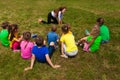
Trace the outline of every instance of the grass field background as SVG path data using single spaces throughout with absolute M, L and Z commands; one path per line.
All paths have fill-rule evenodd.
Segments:
M 46 35 L 50 29 L 52 25 L 38 24 L 37 21 L 38 18 L 42 18 L 47 21 L 47 14 L 52 10 L 61 6 L 66 6 L 67 10 L 65 14 L 63 19 L 65 23 L 69 23 L 70 24 L 72 29 L 71 29 L 75 36 L 76 40 L 84 36 L 84 30 L 86 29 L 91 30 L 95 23 L 97 18 L 102 16 L 105 20 L 105 24 L 109 27 L 111 36 L 111 39 L 109 43 L 100 46 L 100 50 L 94 53 L 89 53 L 83 52 L 81 48 L 79 48 L 79 52 L 76 58 L 68 59 L 61 58 L 60 55 L 59 49 L 57 49 L 52 58 L 52 62 L 61 65 L 61 68 L 57 69 L 53 69 L 49 66 L 46 64 L 44 64 L 36 62 L 34 66 L 33 70 L 32 70 L 25 72 L 23 71 L 25 67 L 29 66 L 30 62 L 29 60 L 25 60 L 21 59 L 20 54 L 21 53 L 13 53 L 11 49 L 9 48 L 4 47 L 0 44 L 0 80 L 120 80 L 120 0 L 0 0 L 0 23 L 5 22 L 3 21 L 8 21 L 11 23 L 17 23 L 19 26 L 19 31 L 21 34 L 25 31 L 29 31 L 33 33 L 36 33 L 45 37 L 46 39 Z M 58 28 L 57 32 L 60 36 L 61 34 L 61 25 L 57 25 Z

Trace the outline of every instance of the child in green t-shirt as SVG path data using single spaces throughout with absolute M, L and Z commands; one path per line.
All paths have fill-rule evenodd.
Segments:
M 2 24 L 2 28 L 3 28 L 0 32 L 0 41 L 2 45 L 8 47 L 10 43 L 9 42 L 8 38 L 9 32 L 8 33 L 9 22 L 3 22 Z
M 102 38 L 101 43 L 105 43 L 109 42 L 110 38 L 110 35 L 108 27 L 104 24 L 104 19 L 103 18 L 99 18 L 101 24 L 100 27 L 100 35 Z

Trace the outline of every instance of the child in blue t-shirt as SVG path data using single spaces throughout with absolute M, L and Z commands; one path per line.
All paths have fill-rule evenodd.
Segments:
M 52 26 L 51 30 L 47 35 L 47 40 L 48 44 L 49 48 L 48 46 L 50 56 L 52 56 L 53 53 L 57 47 L 57 43 L 59 42 L 59 37 L 57 33 L 56 34 L 57 27 L 56 26 Z
M 53 65 L 53 63 L 51 61 L 48 49 L 45 45 L 45 43 L 44 39 L 40 36 L 38 36 L 35 41 L 36 45 L 32 48 L 32 51 L 33 55 L 32 53 L 31 63 L 30 67 L 25 68 L 24 70 L 26 71 L 32 69 L 35 61 L 36 60 L 43 63 L 46 62 L 53 68 L 58 68 L 61 66 L 59 65 Z

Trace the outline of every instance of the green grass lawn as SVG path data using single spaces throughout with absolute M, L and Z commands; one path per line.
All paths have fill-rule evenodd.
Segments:
M 65 14 L 63 19 L 65 23 L 69 23 L 71 25 L 72 31 L 74 33 L 76 40 L 84 36 L 84 30 L 87 28 L 89 31 L 93 27 L 98 17 L 103 17 L 105 20 L 105 24 L 109 27 L 111 36 L 111 39 L 109 43 L 100 46 L 100 50 L 94 53 L 89 53 L 83 52 L 81 48 L 79 48 L 79 52 L 76 58 L 68 59 L 61 58 L 60 55 L 59 49 L 55 52 L 52 58 L 53 63 L 60 64 L 61 68 L 57 69 L 53 69 L 49 66 L 46 64 L 44 64 L 36 62 L 32 71 L 23 72 L 24 68 L 30 65 L 30 61 L 21 59 L 20 54 L 21 53 L 13 53 L 10 48 L 2 47 L 4 46 L 0 45 L 0 80 L 120 80 L 120 27 L 120 0 L 0 0 L 0 24 L 4 21 L 8 21 L 11 23 L 17 23 L 19 26 L 19 30 L 21 34 L 25 31 L 29 31 L 33 33 L 36 33 L 45 37 L 46 39 L 46 35 L 50 29 L 52 25 L 38 24 L 37 21 L 38 18 L 42 18 L 46 20 L 47 20 L 47 13 L 55 8 L 62 6 L 66 6 L 67 10 Z M 60 36 L 61 34 L 61 26 L 56 26 L 59 28 L 57 32 Z

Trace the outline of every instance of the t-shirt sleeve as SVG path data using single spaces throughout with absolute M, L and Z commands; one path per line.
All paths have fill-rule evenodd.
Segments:
M 58 34 L 56 34 L 56 40 L 60 39 L 59 38 Z
M 32 54 L 34 54 L 36 50 L 35 49 L 35 45 L 32 49 Z
M 31 51 L 34 45 L 34 43 L 31 43 Z
M 58 20 L 62 20 L 62 13 L 61 10 L 58 14 Z
M 63 35 L 60 39 L 61 42 L 64 42 L 64 37 Z
M 22 47 L 23 41 L 20 43 L 20 47 Z
M 49 51 L 47 47 L 46 47 L 44 52 L 46 56 L 46 54 L 49 54 Z

